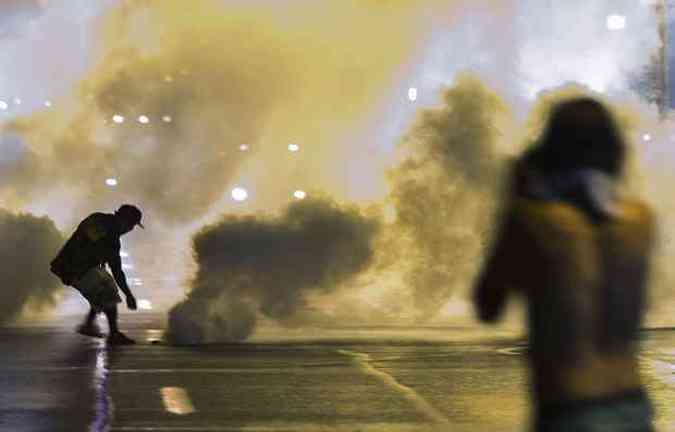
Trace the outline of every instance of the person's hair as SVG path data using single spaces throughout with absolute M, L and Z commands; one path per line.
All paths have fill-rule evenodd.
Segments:
M 135 224 L 141 221 L 142 215 L 141 211 L 136 206 L 127 204 L 123 204 L 119 209 L 115 211 L 115 214 L 130 220 L 134 221 Z
M 622 136 L 609 110 L 601 103 L 589 97 L 581 97 L 560 103 L 554 108 L 548 120 L 547 125 L 538 142 L 523 156 L 526 162 L 543 173 L 562 172 L 579 169 L 596 169 L 614 177 L 620 176 L 622 172 L 626 149 Z

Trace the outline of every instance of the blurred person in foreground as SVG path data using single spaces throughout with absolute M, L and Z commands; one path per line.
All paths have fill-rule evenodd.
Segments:
M 64 284 L 75 287 L 90 304 L 90 310 L 84 322 L 77 329 L 78 333 L 94 337 L 104 337 L 95 321 L 98 314 L 103 311 L 107 319 L 109 328 L 108 343 L 115 345 L 132 344 L 136 342 L 119 331 L 117 321 L 118 317 L 117 304 L 121 302 L 117 287 L 125 294 L 128 309 L 133 310 L 137 309 L 136 300 L 128 286 L 122 267 L 120 253 L 120 237 L 129 232 L 137 225 L 143 228 L 141 223 L 142 213 L 137 207 L 125 203 L 114 214 L 94 213 L 82 221 L 51 264 L 51 271 L 58 276 Z M 112 275 L 105 269 L 106 263 L 110 268 Z
M 527 303 L 534 429 L 539 432 L 652 431 L 653 409 L 640 380 L 637 356 L 637 336 L 645 310 L 647 281 L 655 234 L 655 220 L 646 203 L 620 196 L 617 186 L 623 171 L 626 147 L 610 113 L 603 105 L 591 98 L 578 98 L 560 104 L 554 109 L 539 142 L 516 162 L 501 228 L 475 287 L 474 302 L 480 319 L 492 323 L 499 318 L 508 295 L 519 292 Z

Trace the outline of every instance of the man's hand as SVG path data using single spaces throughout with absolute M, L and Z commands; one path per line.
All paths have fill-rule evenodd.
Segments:
M 135 310 L 137 309 L 137 305 L 135 297 L 132 295 L 128 295 L 127 297 L 126 295 L 126 300 L 127 306 L 129 310 Z

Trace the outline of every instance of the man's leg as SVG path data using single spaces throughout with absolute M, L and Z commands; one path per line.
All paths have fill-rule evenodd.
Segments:
M 109 306 L 104 309 L 104 312 L 108 321 L 110 331 L 108 338 L 109 343 L 116 345 L 124 345 L 133 344 L 136 342 L 134 340 L 129 338 L 121 332 L 119 331 L 117 323 L 118 314 L 117 311 L 117 305 L 112 305 L 114 306 Z
M 118 329 L 117 320 L 118 319 L 117 306 L 109 306 L 104 309 L 104 313 L 107 319 L 109 328 L 109 335 L 113 335 L 119 331 Z
M 94 337 L 102 337 L 104 336 L 101 332 L 98 326 L 95 321 L 98 314 L 97 310 L 91 305 L 90 310 L 83 323 L 77 328 L 77 332 L 83 335 Z
M 89 326 L 93 325 L 98 313 L 93 307 L 92 308 L 91 306 L 88 314 L 84 322 L 84 326 Z

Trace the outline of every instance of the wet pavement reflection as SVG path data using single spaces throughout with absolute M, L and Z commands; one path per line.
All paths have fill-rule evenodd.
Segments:
M 527 381 L 522 340 L 515 336 L 486 337 L 459 329 L 336 329 L 313 332 L 311 337 L 302 338 L 300 333 L 274 331 L 261 334 L 248 343 L 175 348 L 157 342 L 162 336 L 161 324 L 139 320 L 128 333 L 140 340 L 137 346 L 110 348 L 102 341 L 78 336 L 67 326 L 49 326 L 0 329 L 0 348 L 4 354 L 0 366 L 0 430 L 16 432 L 101 431 L 335 431 L 526 431 L 528 419 Z M 645 384 L 656 405 L 658 430 L 675 431 L 675 330 L 643 332 L 641 363 Z

